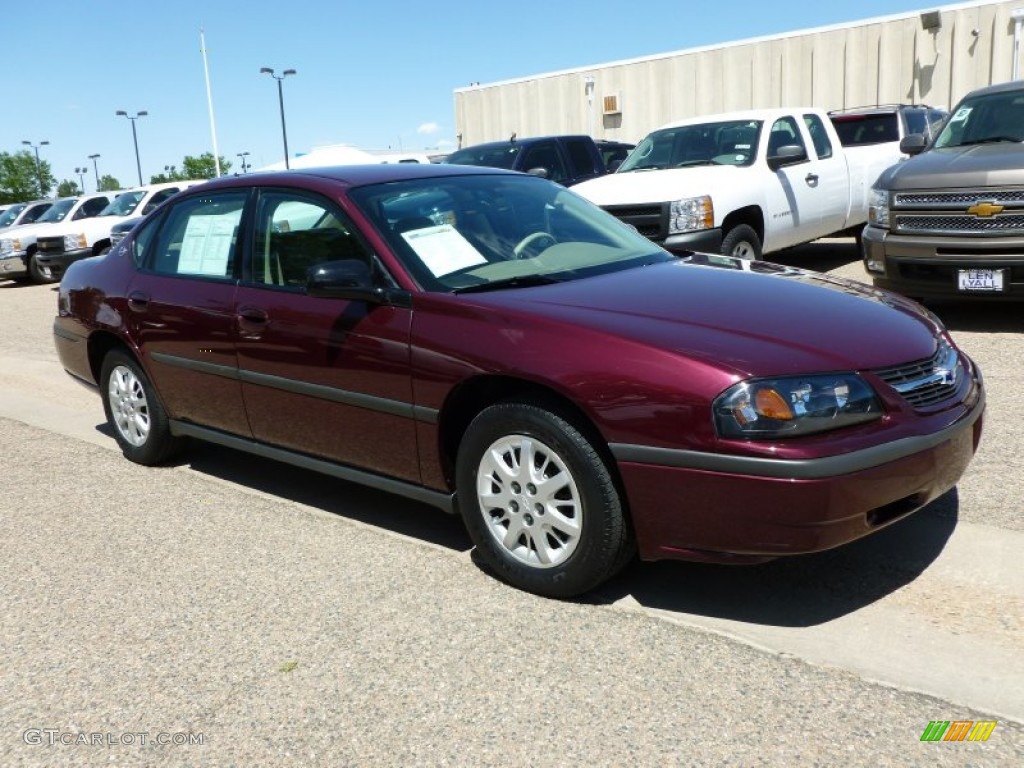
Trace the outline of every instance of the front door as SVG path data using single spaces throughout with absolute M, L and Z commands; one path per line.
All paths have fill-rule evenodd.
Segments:
M 247 414 L 256 439 L 338 462 L 419 483 L 419 478 L 409 365 L 411 309 L 308 296 L 304 289 L 308 268 L 320 262 L 347 259 L 362 259 L 379 270 L 369 249 L 337 205 L 324 198 L 295 190 L 263 189 L 256 204 L 250 268 L 238 291 L 235 307 L 240 378 Z

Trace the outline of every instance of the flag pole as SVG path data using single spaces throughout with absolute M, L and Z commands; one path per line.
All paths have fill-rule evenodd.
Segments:
M 201 49 L 203 59 L 207 96 L 213 146 L 213 150 L 215 171 L 218 178 L 221 174 L 221 170 L 219 160 L 219 153 L 217 141 L 214 113 L 211 90 L 204 31 L 201 27 L 200 33 Z

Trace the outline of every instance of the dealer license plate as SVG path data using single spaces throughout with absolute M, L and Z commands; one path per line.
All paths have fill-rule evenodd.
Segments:
M 1004 290 L 1005 269 L 960 269 L 958 273 L 958 290 L 965 291 L 1000 292 Z

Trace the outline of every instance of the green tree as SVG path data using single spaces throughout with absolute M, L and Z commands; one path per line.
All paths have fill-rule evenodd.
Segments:
M 26 150 L 15 153 L 0 152 L 0 202 L 18 202 L 41 198 L 55 185 L 56 181 L 51 172 L 51 168 L 48 162 L 41 160 L 37 166 L 34 154 Z
M 178 174 L 181 179 L 210 179 L 216 177 L 216 171 L 214 158 L 212 152 L 206 152 L 199 156 L 185 156 L 182 163 L 182 171 Z M 221 174 L 226 175 L 231 167 L 231 163 L 225 160 L 223 156 L 219 156 Z
M 70 197 L 80 195 L 81 193 L 76 182 L 65 179 L 61 181 L 57 188 L 57 197 Z
M 114 177 L 110 175 L 104 175 L 99 179 L 98 190 L 101 191 L 116 191 L 122 189 L 120 182 Z

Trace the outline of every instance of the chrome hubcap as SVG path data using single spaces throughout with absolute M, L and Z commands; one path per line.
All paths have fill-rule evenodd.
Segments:
M 532 567 L 547 568 L 561 564 L 575 552 L 581 534 L 583 509 L 578 488 L 564 461 L 554 450 L 538 440 L 522 435 L 510 435 L 495 441 L 482 456 L 477 473 L 477 496 L 487 529 L 496 542 L 517 560 Z
M 141 381 L 130 368 L 120 365 L 115 367 L 110 376 L 108 384 L 108 398 L 115 427 L 123 438 L 131 445 L 137 447 L 141 446 L 146 442 L 150 429 L 150 415 L 146 395 Z

